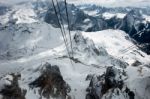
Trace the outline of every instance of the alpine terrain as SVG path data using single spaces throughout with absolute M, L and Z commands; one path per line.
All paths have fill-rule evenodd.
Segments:
M 148 0 L 87 0 L 87 2 L 83 0 L 19 0 L 1 0 L 0 3 L 0 99 L 150 99 L 150 1 Z

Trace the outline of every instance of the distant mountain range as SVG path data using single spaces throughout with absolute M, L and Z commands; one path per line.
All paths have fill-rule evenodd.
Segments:
M 150 14 L 150 9 L 148 8 L 130 8 L 132 7 L 124 8 L 109 8 L 101 7 L 93 5 L 90 6 L 88 5 L 77 6 L 77 7 L 72 4 L 70 5 L 68 5 L 70 19 L 69 19 L 71 23 L 70 29 L 73 30 L 78 30 L 90 32 L 103 30 L 108 29 L 119 29 L 125 31 L 128 35 L 129 33 L 130 37 L 137 41 L 138 46 L 144 46 L 144 51 L 149 54 L 150 54 L 149 50 L 150 36 L 150 21 L 144 16 L 149 16 Z M 45 19 L 46 22 L 51 24 L 56 27 L 60 27 L 58 25 L 56 16 L 53 8 L 51 6 L 46 14 Z M 60 2 L 59 4 L 61 11 L 61 15 L 65 24 L 67 24 L 66 16 L 65 11 L 65 7 L 63 2 Z M 103 16 L 105 12 L 112 14 L 114 14 L 115 15 L 109 18 L 104 18 Z M 124 17 L 120 18 L 117 17 L 117 13 L 124 14 L 125 14 Z M 94 13 L 95 11 L 97 12 L 93 15 L 92 15 L 89 13 Z M 146 46 L 146 50 L 145 48 Z

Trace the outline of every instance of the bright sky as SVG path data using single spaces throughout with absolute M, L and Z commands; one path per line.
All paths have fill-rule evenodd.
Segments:
M 137 7 L 146 6 L 150 6 L 150 0 L 68 0 L 69 2 L 79 4 L 85 4 L 83 3 L 90 4 L 94 4 L 108 6 L 139 6 Z
M 135 6 L 139 7 L 146 6 L 150 6 L 150 0 L 67 0 L 67 2 L 77 4 L 77 5 L 80 4 L 94 4 L 106 6 Z M 11 4 L 12 4 L 24 1 L 34 1 L 32 0 L 0 0 L 0 2 Z M 50 1 L 52 0 L 48 0 Z

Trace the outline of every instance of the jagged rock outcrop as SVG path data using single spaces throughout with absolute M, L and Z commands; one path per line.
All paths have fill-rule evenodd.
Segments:
M 141 23 L 137 24 L 137 30 L 136 28 L 137 34 L 134 34 L 133 37 L 134 39 L 141 43 L 149 43 L 150 41 L 150 23 L 148 22 L 144 23 Z
M 90 32 L 103 30 L 108 29 L 119 29 L 124 31 L 127 33 L 133 38 L 140 44 L 143 43 L 141 44 L 146 45 L 143 47 L 138 47 L 140 48 L 144 51 L 148 53 L 149 55 L 149 46 L 146 46 L 147 44 L 144 43 L 150 43 L 150 24 L 149 22 L 145 23 L 142 22 L 145 20 L 142 15 L 138 9 L 133 9 L 130 11 L 124 11 L 128 14 L 122 19 L 120 19 L 116 17 L 116 16 L 109 19 L 102 18 L 101 16 L 97 17 L 88 15 L 89 14 L 85 14 L 85 12 L 81 10 L 72 4 L 73 5 L 69 4 L 67 6 L 69 10 L 68 11 L 70 23 L 70 29 L 73 30 L 80 30 Z M 55 14 L 53 7 L 51 6 L 48 10 L 46 14 L 45 19 L 46 22 L 51 24 L 56 27 L 59 27 L 56 15 Z M 67 19 L 65 10 L 65 6 L 64 2 L 59 2 L 58 4 L 60 7 L 60 13 L 64 24 L 67 24 Z M 103 9 L 102 7 L 101 9 Z
M 82 34 L 81 33 L 77 33 L 74 35 L 73 42 L 73 48 L 76 53 L 77 53 L 77 51 L 83 52 L 87 54 L 89 55 L 87 56 L 93 56 L 91 55 L 95 56 L 93 55 L 100 56 L 107 56 L 108 54 L 106 50 L 104 48 L 100 47 L 96 47 L 96 46 L 93 41 L 87 38 L 84 38 Z
M 36 88 L 38 87 L 40 88 L 39 93 L 41 95 L 48 99 L 51 97 L 53 97 L 57 99 L 67 99 L 68 95 L 68 91 L 69 93 L 71 89 L 70 88 L 68 84 L 64 81 L 62 76 L 61 74 L 58 66 L 52 66 L 51 64 L 47 63 L 43 66 L 45 67 L 41 70 L 41 76 L 40 76 L 36 79 L 34 79 L 36 80 L 32 82 L 28 85 L 32 88 Z
M 139 11 L 138 11 L 133 10 L 129 12 L 123 19 L 119 27 L 118 28 L 122 30 L 123 30 L 130 35 L 133 35 L 133 29 L 136 28 L 135 25 L 142 22 L 144 19 Z
M 79 30 L 88 31 L 88 32 L 101 30 L 105 28 L 106 28 L 106 23 L 102 18 L 98 18 L 98 19 L 92 16 L 90 16 L 86 14 L 81 10 L 74 5 L 73 4 L 69 4 L 67 5 L 68 9 L 68 12 L 70 24 L 70 27 L 68 27 L 72 30 Z M 46 14 L 45 19 L 46 22 L 51 24 L 56 27 L 60 27 L 58 23 L 57 18 L 55 14 L 55 12 L 53 6 L 51 6 L 48 10 Z M 67 24 L 67 17 L 65 7 L 65 3 L 63 2 L 59 2 L 58 4 L 60 8 L 60 14 L 62 18 L 64 24 Z M 58 8 L 57 11 L 59 12 Z
M 146 52 L 149 56 L 150 54 L 150 43 L 145 43 L 139 46 L 139 48 L 144 52 Z
M 91 79 L 89 86 L 87 89 L 87 93 L 88 92 L 86 96 L 86 99 L 116 99 L 117 96 L 120 99 L 134 99 L 134 94 L 130 89 L 126 87 L 125 89 L 124 86 L 123 76 L 125 76 L 125 74 L 120 70 L 114 67 L 108 67 L 105 74 L 104 74 L 100 76 L 98 76 L 94 75 Z
M 108 64 L 107 65 L 111 66 L 115 65 L 116 67 L 116 65 L 122 67 L 120 68 L 125 68 L 129 65 L 128 64 L 120 60 L 113 57 L 114 56 L 109 55 L 106 49 L 99 45 L 100 46 L 96 46 L 94 42 L 88 38 L 86 38 L 82 35 L 83 34 L 79 32 L 77 33 L 73 36 L 72 44 L 73 42 L 73 47 L 74 57 L 79 59 L 81 62 L 85 62 L 86 60 L 86 64 L 90 64 L 94 65 L 94 62 L 100 65 L 104 64 L 106 60 Z M 85 57 L 89 57 L 87 59 L 83 58 Z M 100 66 L 95 66 L 98 67 Z
M 109 19 L 104 20 L 107 22 L 107 29 L 117 29 L 120 24 L 122 20 L 122 19 L 117 18 L 117 16 L 115 16 Z
M 127 33 L 133 38 L 137 41 L 141 43 L 146 43 L 150 42 L 149 37 L 150 37 L 149 33 L 150 35 L 150 29 L 149 31 L 150 27 L 150 23 L 148 22 L 144 23 L 144 21 L 143 23 L 144 19 L 142 15 L 139 11 L 135 11 L 133 10 L 129 12 L 122 21 L 119 27 L 118 28 L 126 32 Z
M 25 98 L 26 90 L 21 89 L 19 86 L 19 85 L 18 81 L 21 76 L 20 74 L 18 75 L 19 74 L 15 75 L 17 74 L 12 74 L 8 75 L 6 77 L 2 78 L 0 84 L 4 84 L 3 85 L 3 88 L 2 85 L 1 86 L 2 88 L 0 90 L 0 95 L 2 95 L 2 99 L 27 99 Z
M 150 23 L 148 22 L 144 23 L 144 21 L 143 23 L 144 19 L 139 11 L 135 11 L 133 10 L 129 12 L 122 21 L 118 28 L 124 31 L 130 35 L 131 37 L 132 38 L 138 42 L 140 44 L 138 44 L 139 46 L 138 47 L 142 49 L 144 51 L 149 54 L 150 53 L 149 51 L 150 35 Z

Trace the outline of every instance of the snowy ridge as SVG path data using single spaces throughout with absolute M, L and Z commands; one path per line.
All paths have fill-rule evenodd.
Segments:
M 104 15 L 102 15 L 105 19 L 109 19 L 116 16 L 117 18 L 122 19 L 124 18 L 126 14 L 121 13 L 117 13 L 113 14 L 114 13 L 106 13 L 108 12 L 102 14 Z
M 115 80 L 120 79 L 120 75 L 122 76 L 124 87 L 128 87 L 135 95 L 135 99 L 149 99 L 149 89 L 150 60 L 149 62 L 150 56 L 143 52 L 133 43 L 131 38 L 124 32 L 120 30 L 107 29 L 102 31 L 92 32 L 75 31 L 71 31 L 71 35 L 73 47 L 73 58 L 69 58 L 66 49 L 61 33 L 59 28 L 53 27 L 52 24 L 49 24 L 40 19 L 41 17 L 45 17 L 47 7 L 42 8 L 42 3 L 38 9 L 30 3 L 28 4 L 24 3 L 21 5 L 17 5 L 16 7 L 12 7 L 11 11 L 1 16 L 0 24 L 0 99 L 3 99 L 4 94 L 2 94 L 1 90 L 5 89 L 5 85 L 12 85 L 13 79 L 12 75 L 16 74 L 20 74 L 17 87 L 21 90 L 25 90 L 26 92 L 24 95 L 26 99 L 47 99 L 39 93 L 39 87 L 35 88 L 31 88 L 29 84 L 34 81 L 41 75 L 41 71 L 45 63 L 49 63 L 54 66 L 58 66 L 61 74 L 65 82 L 70 85 L 71 91 L 67 94 L 73 99 L 86 99 L 87 92 L 86 91 L 89 85 L 90 81 L 85 80 L 89 74 L 90 75 L 98 76 L 106 73 L 106 69 L 111 66 L 125 73 L 125 74 L 116 73 Z M 110 88 L 103 96 L 102 99 L 131 99 L 128 97 L 124 98 L 126 95 L 123 90 Z M 86 29 L 86 22 L 92 23 L 88 19 L 84 18 L 85 26 L 82 27 Z M 69 40 L 67 43 L 69 50 L 70 55 L 71 53 L 71 46 Z M 40 13 L 41 16 L 38 16 L 37 13 Z M 26 5 L 30 6 L 26 9 Z M 66 35 L 68 40 L 70 37 Z M 67 28 L 64 29 L 68 32 L 68 31 Z M 111 15 L 108 15 L 107 18 Z M 119 95 L 117 94 L 119 91 Z M 120 16 L 123 17 L 123 15 Z M 53 97 L 50 98 L 53 99 Z
M 120 30 L 113 30 L 109 29 L 111 30 L 107 30 L 96 32 L 91 33 L 83 32 L 83 34 L 84 36 L 89 38 L 93 40 L 95 43 L 104 47 L 110 55 L 123 59 L 125 61 L 130 64 L 136 60 L 139 60 L 144 62 L 144 58 L 145 60 L 145 64 L 148 64 L 149 62 L 149 56 L 148 56 L 144 53 L 141 51 L 137 50 L 139 49 L 133 44 L 130 37 L 124 32 Z M 133 46 L 133 48 L 132 49 L 128 49 L 131 46 Z M 127 50 L 128 51 L 124 51 L 124 49 L 127 49 Z M 143 55 L 142 57 L 141 55 L 142 54 Z M 140 53 L 142 53 L 141 54 L 138 54 Z M 140 52 L 138 53 L 138 52 L 138 51 Z
M 105 71 L 105 67 L 101 68 L 101 65 L 100 67 L 92 65 L 87 65 L 80 63 L 75 63 L 73 60 L 73 66 L 71 66 L 70 61 L 68 58 L 58 58 L 61 56 L 66 54 L 55 55 L 57 52 L 54 54 L 50 54 L 53 52 L 47 51 L 39 54 L 30 56 L 19 59 L 18 60 L 9 62 L 9 64 L 4 63 L 0 65 L 3 66 L 6 68 L 8 68 L 10 64 L 13 66 L 17 66 L 15 70 L 11 70 L 12 72 L 18 70 L 19 72 L 20 71 L 19 68 L 23 68 L 23 70 L 21 70 L 21 74 L 22 76 L 20 82 L 19 80 L 20 87 L 27 90 L 26 98 L 29 99 L 36 99 L 40 97 L 38 93 L 38 89 L 33 89 L 35 90 L 35 94 L 29 87 L 28 84 L 38 77 L 40 73 L 38 71 L 45 62 L 48 62 L 54 65 L 58 65 L 63 76 L 65 81 L 70 85 L 72 90 L 71 91 L 70 93 L 71 97 L 74 97 L 78 99 L 81 99 L 85 97 L 86 92 L 85 90 L 89 83 L 88 81 L 85 81 L 86 76 L 89 74 L 93 74 L 93 73 L 98 75 L 103 73 Z M 75 39 L 80 41 L 79 42 L 75 44 L 74 42 L 74 47 L 74 52 L 78 52 L 78 53 L 82 54 L 83 59 L 77 54 L 75 54 L 75 58 L 79 59 L 80 60 L 84 63 L 87 63 L 88 59 L 93 63 L 97 64 L 97 62 L 91 60 L 91 58 L 88 56 L 84 56 L 87 55 L 87 54 L 83 52 L 85 50 L 84 47 L 90 51 L 89 55 L 90 55 L 93 54 L 92 49 L 95 48 L 91 40 L 87 40 L 86 42 L 88 43 L 84 44 L 84 37 L 79 33 L 80 34 L 75 34 L 79 36 L 78 40 L 77 38 Z M 147 68 L 143 68 L 143 66 L 139 67 L 139 69 L 142 68 L 142 74 L 141 76 L 141 72 L 138 72 L 138 68 L 129 66 L 126 70 L 127 70 L 127 75 L 131 75 L 129 74 L 133 72 L 137 73 L 136 74 L 135 76 L 128 76 L 131 78 L 130 79 L 126 81 L 129 85 L 127 86 L 131 86 L 130 88 L 132 88 L 132 81 L 136 79 L 138 80 L 142 78 L 144 79 L 147 75 L 148 75 L 149 71 Z M 104 57 L 108 57 L 108 55 L 104 49 L 102 48 L 98 50 L 103 52 L 104 53 L 99 55 Z M 111 35 L 109 39 L 111 38 L 114 39 L 114 36 L 119 36 L 123 37 L 121 33 L 120 36 L 114 30 L 114 34 Z M 102 44 L 106 44 L 105 46 L 108 51 L 110 50 L 108 45 L 111 42 L 106 42 Z M 101 42 L 96 42 L 96 38 L 95 40 L 94 37 L 91 36 L 91 39 L 93 39 L 97 45 Z M 87 37 L 89 33 L 83 33 L 84 36 Z M 106 61 L 106 63 L 102 65 L 108 65 L 108 63 L 110 61 Z M 139 87 L 135 86 L 136 90 L 139 90 Z M 100 34 L 95 33 L 98 35 L 103 36 L 103 34 L 99 33 Z M 93 59 L 95 57 L 95 58 L 98 56 L 94 55 L 94 56 L 92 55 Z M 108 31 L 105 31 L 105 33 L 109 33 L 109 29 Z M 130 42 L 128 40 L 124 40 L 128 43 Z M 111 43 L 114 47 L 116 45 L 113 43 Z M 136 93 L 137 97 L 139 94 L 140 93 Z M 60 51 L 64 53 L 64 50 L 62 50 Z M 113 35 L 116 33 L 118 35 Z M 138 83 L 138 81 L 136 85 L 140 84 Z M 78 51 L 75 50 L 76 49 L 78 49 Z M 117 32 L 120 33 L 121 31 Z M 61 47 L 57 48 L 60 49 L 60 48 Z M 102 58 L 103 57 L 99 58 L 102 59 Z M 77 44 L 78 46 L 75 45 Z M 48 56 L 46 55 L 49 54 Z M 85 59 L 87 60 L 82 60 Z M 103 63 L 98 63 L 101 64 Z
M 17 20 L 16 23 L 16 24 L 21 23 L 31 23 L 36 22 L 38 21 L 34 19 L 32 19 L 36 17 L 36 15 L 34 11 L 30 9 L 21 9 L 17 11 L 16 11 L 14 15 L 13 16 L 13 20 Z
M 1 36 L 0 38 L 1 42 L 1 46 L 2 46 L 0 50 L 1 50 L 1 55 L 5 55 L 1 57 L 3 57 L 7 55 L 11 57 L 11 56 L 16 57 L 14 56 L 18 57 L 17 54 L 22 56 L 22 55 L 27 54 L 29 55 L 30 54 L 35 53 L 49 49 L 54 48 L 56 46 L 61 44 L 62 42 L 61 34 L 59 34 L 60 29 L 56 29 L 49 25 L 45 23 L 41 23 L 35 22 L 37 23 L 27 24 L 22 24 L 14 25 L 13 29 L 8 27 L 7 29 L 3 30 L 0 32 Z M 51 42 L 51 44 L 47 44 L 47 42 Z M 11 29 L 11 32 L 7 32 L 10 31 Z M 58 38 L 59 37 L 61 38 Z M 3 39 L 4 38 L 6 39 Z

